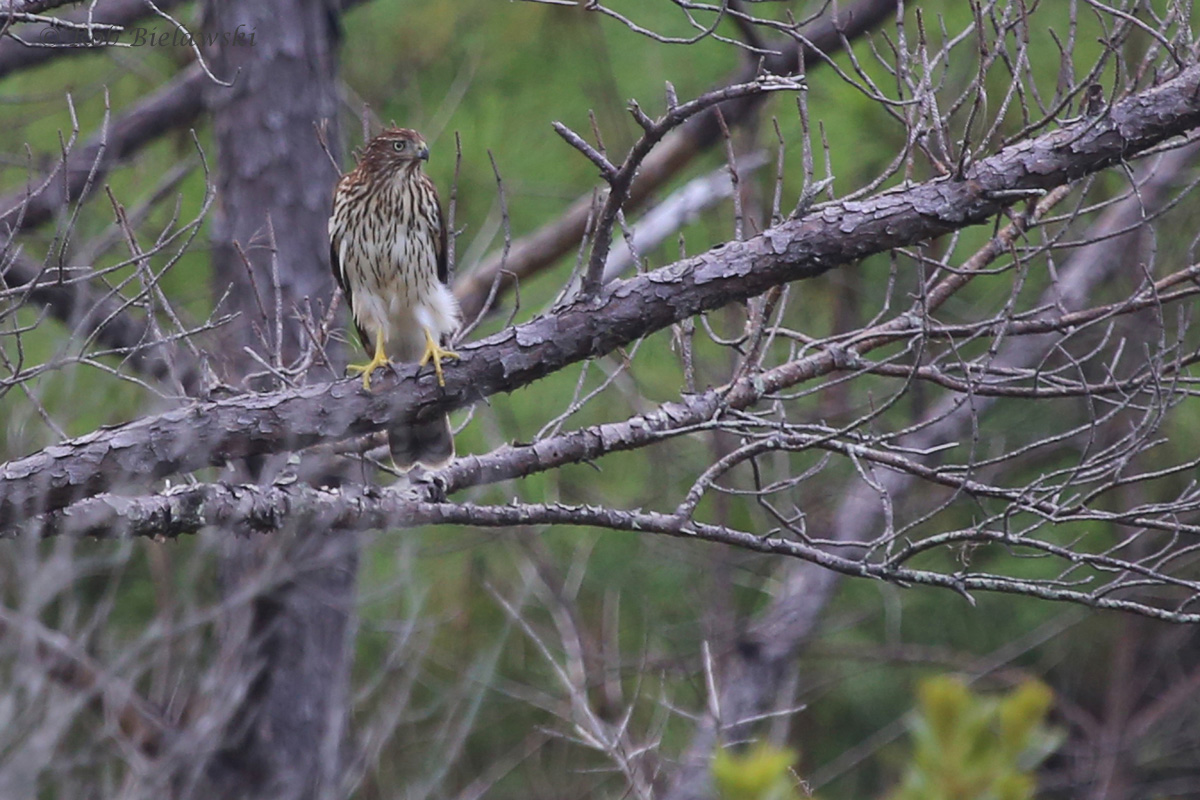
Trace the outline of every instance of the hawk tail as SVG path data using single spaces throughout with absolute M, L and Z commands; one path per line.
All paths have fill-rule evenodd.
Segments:
M 388 430 L 389 448 L 395 467 L 402 472 L 409 472 L 417 463 L 429 470 L 435 470 L 445 466 L 454 458 L 455 449 L 448 416 L 443 416 L 430 421 L 392 427 Z

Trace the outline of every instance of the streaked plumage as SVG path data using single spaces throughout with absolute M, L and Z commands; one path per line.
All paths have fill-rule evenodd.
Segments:
M 444 348 L 448 337 L 459 327 L 460 311 L 446 282 L 446 230 L 435 185 L 421 169 L 429 150 L 417 132 L 407 129 L 388 129 L 368 142 L 356 168 L 342 177 L 336 188 L 329 226 L 333 272 L 347 299 L 363 346 L 374 358 L 367 364 L 350 368 L 362 372 L 364 388 L 368 388 L 371 371 L 390 362 L 433 362 L 439 383 L 444 383 L 440 361 L 458 356 Z M 395 466 L 406 471 L 418 462 L 431 469 L 441 467 L 453 457 L 453 443 L 447 418 L 389 429 L 389 442 Z

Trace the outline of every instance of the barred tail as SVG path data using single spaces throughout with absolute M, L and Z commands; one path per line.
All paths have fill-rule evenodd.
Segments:
M 390 453 L 396 468 L 404 473 L 411 470 L 414 465 L 419 464 L 430 470 L 438 469 L 449 463 L 454 455 L 454 444 L 448 416 L 430 421 L 393 427 L 388 430 Z

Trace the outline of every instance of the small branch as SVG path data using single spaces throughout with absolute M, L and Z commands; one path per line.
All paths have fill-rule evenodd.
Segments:
M 500 254 L 493 254 L 456 282 L 455 292 L 467 320 L 487 310 L 496 299 L 519 282 L 542 271 L 579 246 L 592 217 L 592 195 L 590 191 L 573 202 L 561 217 L 512 242 L 510 251 L 502 267 Z M 804 41 L 798 46 L 790 40 L 757 63 L 744 65 L 726 84 L 741 84 L 759 77 L 760 72 L 777 75 L 805 74 L 828 63 L 826 59 L 896 14 L 896 0 L 858 0 L 851 5 L 812 24 L 804 29 Z M 721 140 L 714 110 L 710 109 L 692 117 L 650 153 L 630 187 L 626 210 L 645 200 L 677 174 L 697 156 Z M 721 111 L 730 127 L 742 124 L 754 117 L 765 95 L 758 94 L 724 102 Z M 666 104 L 669 111 L 679 106 L 673 85 L 666 84 Z
M 6 18 L 16 15 L 28 15 L 41 14 L 47 11 L 75 2 L 77 0 L 0 0 L 0 23 Z
M 57 22 L 51 22 L 21 25 L 19 36 L 24 43 L 12 37 L 0 37 L 0 78 L 17 71 L 37 66 L 58 57 L 82 54 L 110 44 L 114 37 L 92 35 L 88 32 L 100 28 L 107 30 L 120 30 L 152 13 L 143 0 L 100 0 L 93 5 L 89 0 L 86 8 L 54 18 Z M 158 7 L 165 9 L 180 5 L 183 0 L 159 0 Z M 0 0 L 0 32 L 4 29 L 3 12 L 5 0 Z M 66 22 L 70 27 L 53 31 L 48 29 Z M 68 0 L 71 5 L 79 6 L 77 0 Z M 54 4 L 59 7 L 69 3 L 63 2 Z
M 636 258 L 629 245 L 630 240 L 642 254 L 654 249 L 705 211 L 734 195 L 728 167 L 723 166 L 710 173 L 693 179 L 675 191 L 642 216 L 632 227 L 627 237 L 617 241 L 609 254 L 602 280 L 607 284 L 633 268 Z M 767 162 L 760 152 L 743 159 L 740 165 L 743 176 L 751 174 Z
M 50 222 L 63 206 L 81 200 L 86 191 L 100 186 L 103 178 L 117 164 L 167 132 L 190 126 L 203 109 L 203 91 L 207 79 L 199 67 L 191 66 L 155 92 L 114 118 L 103 131 L 67 155 L 52 176 L 40 182 L 41 189 L 31 195 L 21 190 L 0 197 L 0 252 L 4 251 L 4 237 Z
M 35 620 L 24 618 L 0 606 L 0 638 L 17 639 L 28 637 L 34 641 L 37 654 L 50 676 L 63 685 L 86 696 L 94 697 L 103 711 L 117 721 L 120 731 L 147 756 L 158 755 L 175 730 L 161 713 L 136 692 L 135 688 L 114 677 L 63 634 L 46 628 Z
M 767 75 L 752 82 L 728 87 L 710 92 L 684 104 L 673 107 L 659 119 L 651 121 L 634 101 L 630 102 L 630 111 L 645 129 L 645 133 L 632 147 L 619 169 L 606 176 L 610 188 L 596 226 L 591 253 L 580 291 L 581 299 L 587 300 L 595 296 L 603 284 L 604 270 L 611 244 L 613 227 L 628 198 L 634 178 L 642 164 L 653 148 L 669 132 L 697 114 L 732 99 L 754 96 L 776 91 L 799 91 L 805 88 L 803 82 Z
M 617 169 L 607 158 L 561 122 L 556 121 L 552 123 L 553 129 L 569 144 L 578 150 L 599 168 L 602 176 L 607 180 L 611 180 L 617 175 Z
M 84 282 L 63 282 L 46 277 L 44 268 L 19 254 L 0 275 L 0 280 L 6 287 L 23 290 L 26 300 L 45 306 L 53 316 L 69 326 L 84 339 L 94 338 L 102 345 L 127 358 L 130 365 L 141 374 L 160 380 L 177 377 L 183 390 L 191 396 L 200 389 L 200 372 L 198 364 L 185 349 L 170 344 L 155 336 L 149 318 L 133 313 L 123 302 L 109 293 L 101 294 Z

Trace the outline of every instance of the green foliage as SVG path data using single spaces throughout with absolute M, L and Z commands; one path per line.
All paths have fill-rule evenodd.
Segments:
M 798 800 L 801 796 L 796 786 L 797 782 L 792 770 L 798 755 L 793 751 L 779 748 L 761 742 L 743 755 L 724 749 L 718 751 L 713 758 L 711 769 L 715 786 L 720 800 Z
M 922 681 L 918 689 L 918 707 L 912 725 L 913 754 L 906 774 L 890 800 L 1027 800 L 1033 797 L 1036 786 L 1032 771 L 1061 743 L 1061 736 L 1045 724 L 1045 717 L 1053 702 L 1053 692 L 1040 681 L 1030 680 L 1000 698 L 973 693 L 960 679 L 939 675 Z

